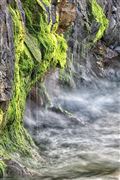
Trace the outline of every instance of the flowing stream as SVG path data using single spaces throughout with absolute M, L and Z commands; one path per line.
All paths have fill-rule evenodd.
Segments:
M 65 92 L 62 93 L 57 96 L 52 98 L 52 103 L 55 108 L 51 108 L 50 110 L 45 109 L 33 108 L 31 112 L 31 105 L 29 101 L 26 111 L 25 122 L 26 125 L 33 137 L 40 150 L 41 156 L 46 159 L 45 163 L 40 167 L 37 168 L 41 175 L 41 180 L 85 180 L 120 180 L 120 174 L 119 170 L 120 164 L 120 99 L 120 83 L 109 82 L 107 87 L 104 87 L 105 83 L 104 83 L 97 89 L 82 88 L 82 89 L 71 93 Z M 60 110 L 64 108 L 64 111 Z M 67 113 L 70 112 L 71 114 Z

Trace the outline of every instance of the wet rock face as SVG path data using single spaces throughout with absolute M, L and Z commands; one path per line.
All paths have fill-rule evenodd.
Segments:
M 114 65 L 113 67 L 114 61 L 116 65 L 116 61 L 113 60 L 116 56 L 118 60 L 117 64 L 120 63 L 120 57 L 118 56 L 120 53 L 120 1 L 108 0 L 97 0 L 97 2 L 102 8 L 106 16 L 109 21 L 109 25 L 107 30 L 104 34 L 102 38 L 95 44 L 93 48 L 90 48 L 89 44 L 90 45 L 99 29 L 100 25 L 91 15 L 90 2 L 89 4 L 87 0 L 80 0 L 82 1 L 77 1 L 77 13 L 76 20 L 73 27 L 71 29 L 69 33 L 67 36 L 69 48 L 68 55 L 68 61 L 67 69 L 64 74 L 63 76 L 65 77 L 65 75 L 69 76 L 69 80 L 68 84 L 74 81 L 74 85 L 78 88 L 83 84 L 88 85 L 92 83 L 92 87 L 96 76 L 99 76 L 103 78 L 108 78 L 109 80 L 109 77 L 106 72 L 109 68 L 106 66 L 104 66 L 104 62 L 109 61 L 109 67 L 111 67 L 114 71 Z M 103 64 L 100 67 L 99 64 Z
M 67 67 L 62 73 L 60 72 L 60 76 L 52 80 L 52 84 L 55 84 L 55 89 L 59 89 L 61 86 L 64 90 L 66 86 L 67 89 L 81 88 L 82 86 L 93 87 L 98 87 L 98 77 L 101 80 L 120 81 L 120 23 L 120 0 L 96 0 L 102 8 L 106 17 L 109 21 L 109 25 L 107 29 L 102 38 L 95 43 L 93 41 L 99 29 L 100 25 L 92 15 L 91 8 L 91 1 L 85 0 L 80 0 L 74 1 L 72 0 L 68 2 L 71 2 L 77 6 L 76 13 L 76 17 L 73 26 L 68 28 L 66 24 L 63 23 L 70 20 L 67 17 L 66 13 L 70 14 L 74 20 L 75 10 L 73 14 L 67 10 L 67 6 L 66 1 L 61 2 L 63 3 L 61 10 L 61 21 L 59 27 L 59 32 L 64 31 L 65 27 L 69 29 L 65 34 L 69 46 L 67 60 Z M 50 84 L 53 75 L 55 77 L 55 73 L 47 80 L 47 84 Z M 58 74 L 59 71 L 55 72 Z
M 120 32 L 119 34 L 120 28 L 120 1 L 118 0 L 111 0 L 109 1 L 104 1 L 106 2 L 105 5 L 105 11 L 107 16 L 109 20 L 110 21 L 108 30 L 104 38 L 105 41 L 108 46 L 110 46 L 110 44 L 112 49 L 118 48 L 116 47 L 120 45 Z
M 13 40 L 12 27 L 12 23 L 10 15 L 8 11 L 7 4 L 6 0 L 2 1 L 0 1 L 0 103 L 3 104 L 4 104 L 3 102 L 9 101 L 11 97 L 12 91 L 11 93 L 13 77 L 14 67 L 14 51 Z
M 15 57 L 14 48 L 14 44 L 13 39 L 15 39 L 13 36 L 13 30 L 12 28 L 14 27 L 12 23 L 12 19 L 8 7 L 9 9 L 9 4 L 14 7 L 15 6 L 17 7 L 19 11 L 21 16 L 22 21 L 26 26 L 27 18 L 25 17 L 25 13 L 23 10 L 22 6 L 24 3 L 20 0 L 16 1 L 16 4 L 14 0 L 0 0 L 0 108 L 5 109 L 2 107 L 6 107 L 6 103 L 11 99 L 13 89 L 12 88 L 14 72 L 14 61 Z M 59 19 L 59 16 L 58 14 L 62 14 L 60 17 L 62 17 L 60 21 L 61 22 L 60 27 L 61 25 L 64 30 L 65 31 L 70 24 L 75 20 L 75 12 L 74 12 L 72 16 L 70 13 L 72 10 L 75 11 L 75 4 L 74 3 L 70 3 L 65 1 L 65 4 L 63 3 L 64 1 L 60 1 L 64 4 L 59 7 L 58 4 L 61 4 L 56 0 L 52 2 L 50 7 L 48 7 L 42 2 L 43 5 L 46 10 L 46 12 L 48 16 L 48 22 L 49 24 L 52 19 L 52 24 L 51 28 L 53 28 L 54 24 L 56 24 L 56 29 L 59 22 L 58 17 Z M 64 14 L 66 14 L 67 20 L 63 21 L 63 9 L 65 9 L 64 11 L 65 13 Z M 33 53 L 32 53 L 35 58 L 39 59 L 39 57 L 37 57 L 35 49 Z M 53 30 L 56 31 L 56 30 L 57 29 Z M 61 6 L 61 11 L 60 9 Z M 34 55 L 35 53 L 35 57 Z
M 77 41 L 76 46 L 77 46 L 77 43 L 88 43 L 90 39 L 89 35 L 90 36 L 91 36 L 97 32 L 99 25 L 94 21 L 95 22 L 90 21 L 90 8 L 87 1 L 83 0 L 77 2 L 77 17 L 74 28 L 73 29 L 72 37 L 74 41 Z M 96 1 L 100 4 L 104 11 L 106 16 L 109 20 L 109 26 L 107 31 L 103 38 L 107 46 L 110 46 L 111 44 L 111 48 L 114 48 L 120 44 L 120 35 L 119 31 L 120 27 L 120 2 L 112 0 L 98 0 Z M 81 49 L 79 48 L 81 47 L 76 47 L 76 49 Z M 74 50 L 75 50 L 75 44 L 74 46 Z
M 104 12 L 106 16 L 109 20 L 109 26 L 107 31 L 103 38 L 104 38 L 104 40 L 109 47 L 109 45 L 113 45 L 115 46 L 120 43 L 120 35 L 119 31 L 120 27 L 120 1 L 118 0 L 97 0 L 97 1 L 104 11 Z M 77 9 L 78 9 L 77 13 L 77 17 L 75 25 L 73 29 L 74 29 L 75 32 L 77 27 L 77 30 L 80 30 L 80 35 L 78 36 L 77 32 L 76 34 L 78 37 L 80 36 L 82 40 L 83 40 L 88 37 L 90 34 L 91 33 L 87 31 L 92 29 L 92 32 L 96 32 L 99 26 L 100 25 L 96 25 L 98 24 L 94 22 L 90 22 L 90 9 L 88 1 L 84 0 L 81 1 L 79 2 L 78 0 L 77 5 Z M 84 37 L 83 29 L 85 33 L 86 32 L 87 37 L 85 35 Z M 94 27 L 93 29 L 91 28 Z M 81 21 L 81 25 L 80 23 Z

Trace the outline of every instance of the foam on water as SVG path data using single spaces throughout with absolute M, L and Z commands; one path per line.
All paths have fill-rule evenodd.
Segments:
M 69 93 L 64 92 L 55 97 L 52 98 L 52 105 L 56 107 L 61 107 L 65 110 L 72 113 L 77 117 L 75 121 L 64 115 L 64 114 L 49 110 L 34 108 L 31 113 L 30 104 L 27 106 L 25 119 L 26 125 L 29 129 L 34 139 L 38 145 L 40 149 L 41 154 L 46 158 L 46 163 L 44 167 L 39 169 L 42 179 L 78 179 L 82 180 L 93 179 L 99 180 L 110 179 L 119 179 L 120 151 L 120 135 L 119 137 L 120 129 L 120 90 L 119 86 L 113 87 L 111 83 L 111 88 L 94 89 L 84 89 Z M 84 124 L 80 123 L 84 120 Z M 82 121 L 78 121 L 79 118 Z

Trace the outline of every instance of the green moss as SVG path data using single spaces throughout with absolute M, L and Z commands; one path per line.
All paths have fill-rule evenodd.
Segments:
M 41 61 L 41 52 L 39 48 L 38 41 L 33 36 L 26 32 L 25 41 L 26 48 L 25 46 L 25 52 L 30 59 L 32 54 L 33 57 L 37 62 L 38 63 L 42 62 Z M 21 64 L 23 65 L 21 66 L 23 66 L 25 62 Z M 28 65 L 27 65 L 28 67 L 30 66 Z M 34 61 L 33 64 L 34 66 Z
M 50 68 L 55 68 L 58 64 L 61 68 L 65 65 L 66 61 L 66 55 L 67 45 L 65 40 L 63 36 L 56 33 L 57 25 L 56 23 L 56 28 L 52 27 L 52 23 L 47 21 L 48 17 L 44 4 L 48 6 L 50 5 L 50 0 L 44 0 L 43 3 L 37 0 L 21 0 L 24 9 L 26 18 L 26 25 L 24 24 L 23 19 L 22 13 L 17 6 L 17 3 L 9 7 L 10 12 L 12 16 L 13 21 L 14 35 L 15 55 L 15 59 L 13 91 L 13 96 L 10 102 L 7 114 L 6 122 L 0 136 L 0 157 L 8 157 L 12 154 L 17 152 L 23 155 L 29 155 L 34 156 L 33 149 L 36 149 L 35 145 L 30 136 L 27 132 L 23 126 L 23 118 L 25 107 L 26 102 L 26 98 L 30 90 L 37 80 L 42 81 L 45 75 Z M 2 111 L 0 111 L 0 120 L 2 120 Z
M 28 88 L 27 83 L 30 81 L 29 76 L 30 71 L 32 70 L 33 62 L 32 58 L 30 58 L 24 44 L 25 34 L 25 30 L 21 15 L 18 9 L 13 10 L 15 9 L 10 8 L 10 12 L 11 12 L 13 18 L 14 28 L 14 34 L 15 54 L 15 65 L 14 70 L 15 68 L 14 80 L 13 93 L 13 97 L 9 105 L 9 106 L 7 114 L 7 123 L 3 131 L 1 134 L 0 144 L 2 151 L 0 151 L 0 155 L 9 154 L 13 152 L 21 152 L 24 154 L 28 154 L 30 151 L 30 146 L 34 146 L 34 144 L 24 128 L 22 124 L 23 114 L 24 114 L 25 104 L 27 93 Z M 23 59 L 25 56 L 26 54 L 26 60 L 25 58 L 23 63 Z
M 0 127 L 2 125 L 3 121 L 3 119 L 4 113 L 2 109 L 0 109 Z
M 57 35 L 55 31 L 51 31 L 51 22 L 48 26 L 47 24 L 47 20 L 46 17 L 42 16 L 40 16 L 40 35 L 39 33 L 38 37 L 40 44 L 40 46 L 42 50 L 42 55 L 43 60 L 48 61 L 49 61 L 51 65 L 55 67 L 57 63 L 58 64 L 62 67 L 65 65 L 66 61 L 66 53 L 67 47 L 66 42 L 62 35 Z
M 41 5 L 40 3 L 38 7 L 38 1 L 34 2 L 34 7 L 31 7 L 31 10 L 27 8 L 26 9 L 26 5 L 25 0 L 23 4 L 26 13 L 27 23 L 28 32 L 34 36 L 36 38 L 37 38 L 39 46 L 41 50 L 42 58 L 42 60 L 47 61 L 45 62 L 49 61 L 49 64 L 52 64 L 52 66 L 56 66 L 56 64 L 60 64 L 60 66 L 64 66 L 66 62 L 66 55 L 67 45 L 65 40 L 62 35 L 58 35 L 56 32 L 56 31 L 58 27 L 58 15 L 57 18 L 57 22 L 52 28 L 52 24 L 51 20 L 49 24 L 48 25 L 47 17 L 47 13 L 44 13 L 47 11 L 42 8 L 42 10 L 40 5 Z M 36 6 L 38 10 L 36 11 Z M 36 17 L 33 15 L 36 14 Z M 34 19 L 32 18 L 34 17 Z M 32 29 L 32 33 L 31 31 Z M 28 5 L 28 2 L 27 3 Z M 33 13 L 30 13 L 31 12 Z
M 0 178 L 2 178 L 4 174 L 6 166 L 4 162 L 1 160 L 0 161 Z
M 39 0 L 36 0 L 39 5 L 41 6 L 42 2 L 44 3 L 46 6 L 50 6 L 51 0 L 42 0 L 42 1 L 41 3 Z
M 92 13 L 96 20 L 100 25 L 99 29 L 94 40 L 94 43 L 98 41 L 103 36 L 105 31 L 108 27 L 109 22 L 105 15 L 103 10 L 101 6 L 98 4 L 96 0 L 92 0 L 91 3 L 92 9 Z

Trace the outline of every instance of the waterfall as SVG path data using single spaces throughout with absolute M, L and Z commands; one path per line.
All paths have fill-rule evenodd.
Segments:
M 45 179 L 46 177 L 49 179 L 79 179 L 84 180 L 91 179 L 91 180 L 99 178 L 108 179 L 112 178 L 117 179 L 119 172 L 119 145 L 120 109 L 120 78 L 115 76 L 117 78 L 109 79 L 102 79 L 91 75 L 92 78 L 88 77 L 96 86 L 91 87 L 89 84 L 81 86 L 81 88 L 73 88 L 72 90 L 61 87 L 58 80 L 58 72 L 52 73 L 46 79 L 45 84 L 46 90 L 49 95 L 50 100 L 50 104 L 46 106 L 42 105 L 34 104 L 29 96 L 25 116 L 25 125 L 28 129 L 39 148 L 40 153 L 46 160 L 43 168 L 39 170 L 41 174 L 41 179 Z M 109 74 L 107 70 L 105 71 Z M 84 75 L 87 77 L 87 74 Z

